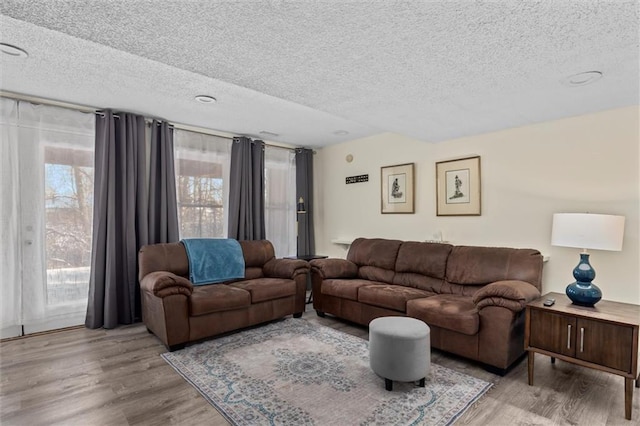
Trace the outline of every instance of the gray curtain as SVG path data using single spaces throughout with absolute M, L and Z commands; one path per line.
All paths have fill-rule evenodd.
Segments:
M 93 235 L 88 307 L 85 324 L 89 328 L 113 328 L 120 324 L 129 324 L 140 318 L 139 286 L 137 276 L 137 254 L 140 247 L 148 242 L 148 221 L 146 183 L 145 122 L 142 116 L 125 113 L 114 114 L 108 110 L 97 117 L 96 126 Z
M 259 240 L 266 239 L 264 185 L 264 142 L 259 140 L 253 141 L 244 137 L 235 137 L 233 141 L 231 153 L 229 207 L 229 228 L 228 237 L 240 240 Z
M 315 254 L 314 221 L 313 188 L 313 150 L 309 149 L 296 149 L 295 157 L 296 163 L 296 186 L 297 200 L 302 197 L 305 204 L 306 213 L 302 214 L 297 214 L 298 226 L 297 252 L 298 256 L 309 255 Z
M 173 133 L 168 123 L 154 120 L 151 124 L 150 163 L 149 198 L 148 208 L 149 227 L 148 244 L 175 242 L 179 241 L 179 227 L 178 223 L 173 141 Z

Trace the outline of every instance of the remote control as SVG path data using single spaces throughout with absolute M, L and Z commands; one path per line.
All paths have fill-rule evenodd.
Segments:
M 548 307 L 554 305 L 555 301 L 555 299 L 551 298 L 547 299 L 543 302 L 543 305 Z

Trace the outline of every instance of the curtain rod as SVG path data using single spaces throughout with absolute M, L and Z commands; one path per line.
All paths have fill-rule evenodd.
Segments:
M 105 108 L 98 108 L 84 105 L 38 97 L 0 90 L 0 96 L 17 100 L 21 100 L 41 104 L 66 108 L 88 113 L 105 116 L 103 112 Z M 233 138 L 239 136 L 224 132 L 190 125 L 170 122 L 167 120 L 155 118 L 156 120 L 165 121 L 170 124 L 173 129 L 177 129 L 215 136 L 221 138 L 233 140 Z M 289 147 L 265 142 L 265 145 L 272 147 L 290 150 L 294 152 L 304 148 Z M 150 121 L 154 118 L 148 119 L 145 117 L 145 121 Z M 118 118 L 117 114 L 113 114 Z
M 145 117 L 143 116 L 145 123 L 145 124 L 150 125 L 156 120 L 158 127 L 162 122 L 166 122 L 168 125 L 170 130 L 174 130 L 174 125 L 166 120 L 165 120 L 158 118 Z M 105 117 L 106 115 L 103 110 L 96 110 L 98 111 L 94 111 L 94 114 L 101 117 Z M 117 119 L 121 118 L 119 114 L 114 112 L 111 116 Z

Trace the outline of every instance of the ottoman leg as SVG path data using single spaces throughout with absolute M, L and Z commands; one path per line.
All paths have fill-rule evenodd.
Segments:
M 388 391 L 392 391 L 393 383 L 393 381 L 385 378 L 385 389 Z
M 421 387 L 425 387 L 425 379 L 424 376 L 421 380 L 420 378 L 419 385 Z

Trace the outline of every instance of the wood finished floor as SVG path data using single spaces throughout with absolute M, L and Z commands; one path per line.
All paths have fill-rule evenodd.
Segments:
M 144 325 L 139 324 L 111 330 L 75 329 L 0 343 L 0 425 L 159 425 L 174 424 L 187 425 L 228 425 L 223 417 L 159 356 L 165 349 L 154 336 L 147 333 Z M 494 383 L 494 387 L 457 421 L 457 425 L 640 425 L 640 391 L 634 388 L 632 421 L 624 419 L 624 381 L 621 377 L 578 367 L 558 360 L 553 366 L 547 357 L 536 355 L 535 386 L 527 386 L 526 358 L 504 377 L 493 375 L 472 362 L 435 350 L 431 352 L 433 362 Z M 367 339 L 368 329 L 332 318 L 319 318 L 308 304 L 302 319 L 331 327 Z M 335 425 L 342 425 L 337 418 Z

